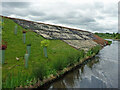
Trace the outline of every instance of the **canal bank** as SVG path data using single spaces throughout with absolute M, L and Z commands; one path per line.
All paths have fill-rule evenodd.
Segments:
M 94 35 L 93 34 L 89 32 L 79 31 L 81 33 L 80 38 L 81 36 L 82 40 L 69 40 L 70 42 L 67 44 L 64 42 L 60 40 L 49 40 L 50 42 L 50 44 L 47 49 L 48 57 L 47 59 L 44 55 L 43 47 L 39 44 L 46 39 L 44 38 L 38 34 L 33 32 L 33 31 L 26 29 L 20 26 L 11 20 L 6 18 L 4 18 L 4 25 L 5 25 L 2 31 L 2 40 L 6 42 L 7 42 L 7 44 L 3 43 L 2 47 L 1 45 L 1 50 L 4 45 L 7 46 L 5 57 L 6 57 L 4 66 L 3 64 L 2 66 L 2 70 L 3 88 L 11 88 L 22 87 L 26 88 L 31 87 L 33 88 L 33 85 L 38 82 L 38 80 L 44 81 L 39 83 L 41 84 L 39 85 L 43 85 L 45 81 L 46 82 L 49 77 L 53 77 L 57 75 L 58 77 L 61 73 L 63 74 L 64 72 L 60 72 L 60 74 L 59 73 L 58 74 L 59 70 L 63 70 L 65 68 L 75 64 L 82 60 L 84 58 L 88 56 L 92 56 L 94 52 L 95 54 L 101 49 L 95 47 L 98 46 L 103 46 L 107 44 L 107 42 L 99 37 L 94 37 Z M 27 50 L 26 46 L 29 46 L 27 45 L 31 45 L 31 54 L 29 60 L 29 62 L 25 62 L 24 54 L 25 55 L 27 54 Z M 23 43 L 23 39 L 22 39 L 24 30 L 26 33 L 26 43 Z M 73 44 L 76 46 L 76 44 L 80 46 L 78 49 L 73 48 Z M 69 32 L 65 32 L 66 35 L 71 35 L 71 32 L 72 33 L 70 29 Z M 14 32 L 14 29 L 16 32 L 16 26 L 18 27 L 17 32 L 17 36 Z M 24 63 L 28 63 L 28 67 L 24 66 L 27 65 Z M 62 33 L 63 32 L 58 33 L 61 35 Z M 69 39 L 69 37 L 66 37 L 66 39 Z M 92 40 L 95 43 L 91 43 Z M 74 31 L 75 35 L 77 34 Z M 54 30 L 53 33 L 55 33 Z M 72 36 L 72 39 L 74 39 Z M 72 45 L 69 44 L 71 44 L 72 42 Z
M 59 71 L 56 76 L 52 75 L 51 74 L 50 78 L 45 79 L 41 81 L 39 79 L 38 82 L 36 84 L 28 86 L 25 86 L 25 88 L 47 88 L 48 86 L 49 85 L 61 79 L 66 75 L 75 70 L 79 68 L 83 65 L 84 65 L 88 62 L 93 58 L 94 58 L 96 54 L 91 55 L 93 56 L 87 56 L 86 58 L 82 59 L 81 60 L 81 61 L 76 63 L 73 65 L 63 69 L 64 70 Z M 24 87 L 21 86 L 19 87 L 17 87 L 16 90 Z
M 118 47 L 120 47 L 120 46 L 117 45 L 120 45 L 120 41 L 115 41 L 111 40 L 113 43 L 109 46 L 104 47 L 95 57 L 90 60 L 89 61 L 87 64 L 83 65 L 79 68 L 75 70 L 74 70 L 68 74 L 66 75 L 61 79 L 60 79 L 53 83 L 44 87 L 48 88 L 46 89 L 57 88 L 67 88 L 65 89 L 70 88 L 118 88 Z

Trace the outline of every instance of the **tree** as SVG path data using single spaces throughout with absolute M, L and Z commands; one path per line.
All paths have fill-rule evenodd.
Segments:
M 49 57 L 47 55 L 47 48 L 49 44 L 49 40 L 44 40 L 42 41 L 41 42 L 41 46 L 42 46 L 44 51 L 45 57 Z

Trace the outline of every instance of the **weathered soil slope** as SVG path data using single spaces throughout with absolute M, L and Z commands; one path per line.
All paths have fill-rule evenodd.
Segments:
M 107 42 L 103 39 L 99 37 L 98 36 L 93 34 L 93 33 L 86 31 L 75 29 L 65 27 L 53 25 L 41 23 L 31 21 L 23 20 L 24 19 L 8 18 L 11 19 L 16 23 L 23 27 L 24 28 L 32 30 L 42 36 L 47 39 L 57 39 L 62 40 L 67 43 L 73 47 L 77 49 L 85 49 L 83 50 L 87 51 L 91 48 L 99 44 L 103 46 L 107 44 Z

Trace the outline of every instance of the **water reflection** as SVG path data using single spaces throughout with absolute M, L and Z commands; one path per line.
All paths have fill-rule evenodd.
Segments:
M 67 78 L 64 78 L 64 80 L 68 87 L 71 87 L 69 86 L 73 87 L 74 83 L 74 79 L 76 74 L 75 73 L 71 73 L 67 75 Z
M 118 41 L 113 41 L 113 44 L 109 46 L 104 47 L 96 56 L 87 62 L 85 63 L 87 64 L 83 65 L 78 69 L 77 69 L 74 71 L 68 74 L 62 79 L 55 82 L 48 87 L 51 88 L 117 88 L 118 86 Z
M 93 65 L 99 62 L 99 57 L 97 56 L 93 58 L 91 59 L 93 60 L 88 60 L 90 61 L 86 62 L 86 65 L 83 65 L 78 69 L 66 75 L 62 80 L 58 80 L 57 82 L 54 82 L 54 84 L 52 84 L 50 88 L 71 88 L 76 86 L 77 87 L 83 87 L 81 88 L 88 87 L 92 87 L 93 85 L 92 84 L 90 85 L 91 82 L 89 82 L 91 81 L 86 78 L 81 77 L 83 76 L 85 72 L 84 71 L 87 64 L 87 68 L 88 67 L 92 69 Z M 92 76 L 91 80 L 96 81 L 101 81 Z M 81 84 L 79 85 L 77 85 L 80 80 L 81 82 Z M 86 85 L 88 86 L 85 86 Z
M 86 65 L 81 66 L 80 71 L 81 69 L 81 73 L 84 73 L 84 67 Z
M 55 88 L 57 88 L 59 87 L 57 86 L 61 86 L 58 88 L 65 88 L 66 88 L 66 86 L 64 82 L 64 80 L 62 81 L 58 81 L 57 83 L 53 84 L 54 89 Z
M 104 88 L 102 87 L 106 88 L 106 84 L 101 80 L 93 76 L 91 76 L 91 80 L 87 79 L 89 78 L 84 78 L 81 83 L 79 87 L 84 88 Z M 97 83 L 99 84 L 94 84 Z
M 89 60 L 91 61 L 87 63 L 87 65 L 90 69 L 91 67 L 91 71 L 93 66 L 93 65 L 97 63 L 99 63 L 99 56 L 94 56 L 96 57 L 91 59 L 93 60 Z
M 76 72 L 76 79 L 79 79 L 80 75 L 80 73 L 78 69 Z

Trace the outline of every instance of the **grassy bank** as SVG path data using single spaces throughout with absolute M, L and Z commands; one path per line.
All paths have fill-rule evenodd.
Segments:
M 108 45 L 112 44 L 112 41 L 107 40 L 108 44 Z
M 52 75 L 56 75 L 58 71 L 70 66 L 77 62 L 78 62 L 84 58 L 84 57 L 92 55 L 93 53 L 97 53 L 98 52 L 100 48 L 99 47 L 101 46 L 97 46 L 93 48 L 88 52 L 90 53 L 85 54 L 83 50 L 77 50 L 73 48 L 67 44 L 60 40 L 49 40 L 50 43 L 47 49 L 48 58 L 47 58 L 44 56 L 43 47 L 41 47 L 41 41 L 45 40 L 44 38 L 29 30 L 25 30 L 28 31 L 26 34 L 26 42 L 24 45 L 23 40 L 23 35 L 22 31 L 26 29 L 23 29 L 23 28 L 12 21 L 12 20 L 4 18 L 4 27 L 2 31 L 2 40 L 4 41 L 3 43 L 4 45 L 4 42 L 7 42 L 7 48 L 5 51 L 5 63 L 3 66 L 2 71 L 3 69 L 2 76 L 3 84 L 3 88 L 14 88 L 20 86 L 32 85 L 36 83 L 39 80 L 37 79 L 42 80 L 46 78 L 50 77 L 51 73 Z M 25 68 L 25 63 L 24 56 L 26 52 L 26 50 L 27 44 L 31 44 L 31 53 L 28 62 L 28 68 Z M 14 34 L 14 29 L 16 25 L 17 25 L 18 29 L 17 30 L 17 35 Z

